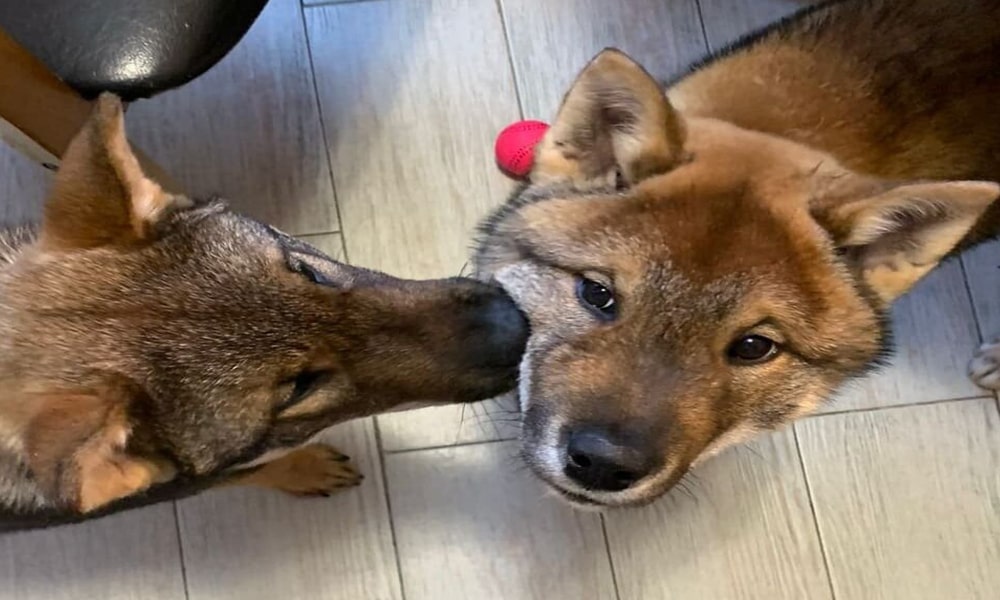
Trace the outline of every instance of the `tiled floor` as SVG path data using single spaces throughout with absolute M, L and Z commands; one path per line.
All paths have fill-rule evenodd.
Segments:
M 118 599 L 167 600 L 343 599 L 472 600 L 584 599 L 964 599 L 1000 597 L 1000 414 L 995 400 L 965 380 L 964 365 L 982 334 L 1000 333 L 1000 246 L 981 248 L 937 272 L 897 308 L 900 353 L 893 367 L 850 390 L 825 413 L 713 460 L 700 469 L 690 495 L 678 492 L 646 509 L 599 514 L 575 512 L 548 496 L 515 459 L 515 431 L 501 407 L 443 408 L 349 423 L 329 433 L 369 474 L 363 486 L 330 499 L 294 500 L 268 492 L 225 490 L 65 529 L 0 536 L 0 599 Z M 463 269 L 474 224 L 510 187 L 492 163 L 492 138 L 502 126 L 521 117 L 550 118 L 571 78 L 592 54 L 606 45 L 619 45 L 665 79 L 708 50 L 804 4 L 791 0 L 370 0 L 332 3 L 272 0 L 250 34 L 220 66 L 182 89 L 134 106 L 128 115 L 133 139 L 195 192 L 222 192 L 244 210 L 360 264 L 414 277 L 454 274 Z M 0 152 L 0 221 L 37 216 L 45 172 L 4 148 Z

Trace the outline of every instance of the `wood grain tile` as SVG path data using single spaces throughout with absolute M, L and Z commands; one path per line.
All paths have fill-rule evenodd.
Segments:
M 974 307 L 982 336 L 986 341 L 1000 338 L 1000 241 L 995 241 L 978 247 L 965 253 L 962 257 Z M 967 358 L 971 358 L 972 347 L 967 352 Z
M 818 417 L 796 424 L 808 481 L 812 490 L 819 527 L 825 545 L 836 595 L 839 600 L 895 599 L 908 600 L 953 598 L 974 599 L 995 598 L 1000 585 L 1000 462 L 1000 417 L 993 399 L 965 401 Z
M 516 444 L 504 442 L 389 455 L 386 459 L 386 470 L 406 598 L 410 600 L 502 600 L 615 599 L 612 577 L 598 515 L 573 510 L 551 497 L 545 497 L 541 484 L 516 464 Z
M 185 592 L 173 505 L 167 503 L 115 515 L 88 523 L 45 530 L 0 535 L 0 598 L 7 600 L 69 600 L 88 599 L 127 600 L 184 600 Z
M 372 421 L 368 418 L 338 426 L 321 437 L 350 455 L 366 478 L 361 486 L 326 498 L 308 499 L 294 498 L 274 491 L 237 488 L 213 491 L 178 503 L 179 515 L 190 600 L 246 600 L 282 598 L 367 599 L 379 600 L 400 598 L 398 577 Z
M 302 4 L 306 6 L 311 6 L 327 4 L 346 3 L 362 1 L 379 1 L 377 0 L 302 0 Z
M 293 234 L 337 231 L 339 227 L 314 88 L 299 0 L 271 0 L 248 33 L 227 57 L 207 73 L 185 86 L 129 107 L 129 136 L 192 193 L 200 195 L 219 193 L 244 212 Z
M 397 0 L 328 5 L 305 9 L 314 64 L 348 254 L 353 263 L 408 277 L 433 277 L 457 275 L 468 260 L 471 235 L 479 219 L 506 196 L 511 186 L 494 165 L 493 142 L 497 131 L 518 117 L 516 97 L 504 47 L 502 26 L 493 0 Z
M 329 234 L 320 234 L 297 236 L 302 240 L 318 249 L 337 261 L 346 261 L 343 246 L 343 240 L 341 234 L 331 233 Z
M 555 114 L 565 93 L 578 73 L 595 54 L 605 47 L 614 46 L 630 54 L 657 78 L 667 79 L 684 70 L 689 63 L 701 57 L 706 50 L 695 0 L 623 0 L 610 4 L 604 0 L 501 0 L 509 35 L 511 55 L 525 118 L 551 119 Z
M 959 262 L 952 261 L 930 275 L 910 294 L 902 298 L 893 309 L 896 351 L 889 366 L 873 375 L 849 385 L 825 410 L 836 411 L 980 396 L 986 393 L 971 382 L 966 374 L 966 365 L 978 344 L 979 338 L 971 303 Z
M 820 0 L 754 0 L 750 1 L 716 0 L 698 0 L 705 26 L 705 31 L 710 47 L 714 50 L 720 49 L 748 33 L 778 20 L 812 4 L 817 4 Z
M 446 446 L 475 442 L 511 439 L 517 438 L 520 432 L 520 415 L 515 396 L 509 395 L 491 401 L 461 406 L 440 406 L 383 415 L 378 416 L 382 445 L 384 451 L 397 451 Z
M 791 431 L 764 437 L 747 446 L 731 450 L 697 469 L 689 486 L 690 496 L 679 490 L 642 509 L 606 513 L 607 530 L 621 600 L 664 598 L 784 599 L 788 600 L 830 598 L 823 560 L 793 435 Z
M 48 188 L 52 173 L 0 141 L 0 226 L 11 226 L 40 220 L 43 203 L 48 191 Z

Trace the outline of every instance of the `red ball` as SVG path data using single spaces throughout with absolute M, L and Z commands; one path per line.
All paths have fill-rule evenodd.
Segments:
M 534 120 L 524 120 L 512 124 L 503 129 L 496 138 L 495 147 L 496 160 L 499 167 L 504 173 L 513 178 L 518 179 L 525 179 L 532 169 L 535 146 L 539 143 L 549 127 L 546 123 Z

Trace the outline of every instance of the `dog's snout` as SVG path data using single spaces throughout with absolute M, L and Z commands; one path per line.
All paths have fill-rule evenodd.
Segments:
M 506 368 L 518 366 L 530 333 L 528 323 L 524 315 L 509 296 L 499 288 L 490 287 L 484 298 L 476 303 L 470 314 L 472 345 L 470 349 L 470 357 L 481 366 Z
M 616 436 L 606 429 L 596 428 L 582 428 L 569 433 L 566 444 L 566 461 L 564 472 L 568 477 L 588 490 L 616 492 L 626 490 L 651 472 L 655 464 L 655 458 L 624 436 Z

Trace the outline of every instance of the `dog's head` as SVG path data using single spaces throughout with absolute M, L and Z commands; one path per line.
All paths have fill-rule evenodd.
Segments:
M 21 250 L 0 275 L 0 373 L 5 385 L 0 421 L 0 452 L 19 446 L 36 481 L 67 504 L 88 510 L 177 471 L 192 475 L 212 473 L 249 460 L 272 448 L 298 444 L 332 423 L 418 401 L 466 402 L 492 397 L 513 387 L 528 325 L 515 305 L 499 287 L 472 280 L 406 281 L 338 263 L 311 247 L 272 228 L 236 214 L 217 201 L 199 202 L 168 193 L 144 175 L 126 140 L 120 102 L 103 96 L 93 117 L 65 153 L 36 242 Z
M 528 316 L 533 331 L 521 367 L 520 396 L 523 412 L 523 455 L 536 472 L 566 497 L 581 504 L 622 505 L 646 502 L 667 491 L 698 459 L 757 431 L 775 428 L 815 409 L 847 378 L 863 373 L 886 352 L 885 309 L 951 252 L 998 194 L 997 184 L 977 182 L 887 182 L 848 171 L 832 157 L 788 141 L 708 119 L 685 118 L 672 108 L 659 85 L 639 66 L 617 51 L 604 51 L 585 68 L 568 93 L 554 123 L 537 149 L 531 180 L 485 223 L 476 262 L 483 277 L 499 280 Z

